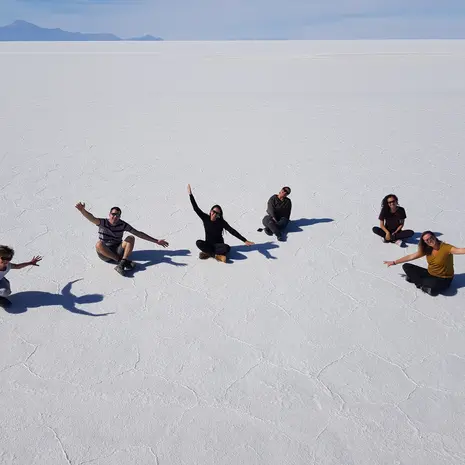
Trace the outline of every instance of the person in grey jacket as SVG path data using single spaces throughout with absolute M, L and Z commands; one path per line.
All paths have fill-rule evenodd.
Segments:
M 268 201 L 267 208 L 267 215 L 263 218 L 262 222 L 265 227 L 265 233 L 270 236 L 275 235 L 279 241 L 283 240 L 283 232 L 287 225 L 290 219 L 292 204 L 291 200 L 289 197 L 291 191 L 290 187 L 286 186 L 281 189 L 279 193 L 271 196 Z

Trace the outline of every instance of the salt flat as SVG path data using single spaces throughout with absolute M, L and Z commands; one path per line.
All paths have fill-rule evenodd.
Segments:
M 407 213 L 406 226 L 418 232 L 429 229 L 443 234 L 439 238 L 458 247 L 465 246 L 463 135 L 465 131 L 465 41 L 336 42 L 213 42 L 0 44 L 0 149 L 1 243 L 15 247 L 17 263 L 43 254 L 40 266 L 9 273 L 16 310 L 0 312 L 0 460 L 1 464 L 190 465 L 222 464 L 357 465 L 457 465 L 465 462 L 465 256 L 455 256 L 456 281 L 447 294 L 432 298 L 403 280 L 401 266 L 386 268 L 382 260 L 394 260 L 417 249 L 385 245 L 372 233 L 384 195 L 395 192 Z M 124 219 L 138 229 L 171 243 L 167 250 L 137 239 L 134 257 L 140 267 L 133 277 L 122 277 L 94 254 L 97 231 L 73 206 L 81 200 L 97 217 L 106 217 L 111 206 L 121 206 Z M 248 248 L 226 234 L 233 249 L 230 264 L 198 260 L 195 240 L 203 237 L 202 224 L 191 208 L 186 189 L 189 182 L 202 209 L 221 203 L 227 220 L 257 246 Z M 285 184 L 291 186 L 294 224 L 284 244 L 258 232 L 268 198 Z

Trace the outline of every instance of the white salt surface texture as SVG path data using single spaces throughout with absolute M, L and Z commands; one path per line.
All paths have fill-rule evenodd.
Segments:
M 455 256 L 455 282 L 446 295 L 428 296 L 404 280 L 401 266 L 388 268 L 382 263 L 416 251 L 415 241 L 404 249 L 383 242 L 373 234 L 383 196 L 395 192 L 407 213 L 406 228 L 439 232 L 441 239 L 458 247 L 465 246 L 464 183 L 465 89 L 465 42 L 378 42 L 321 42 L 0 44 L 0 153 L 1 241 L 15 248 L 17 263 L 43 254 L 40 266 L 9 272 L 14 308 L 0 313 L 0 462 L 4 465 L 396 465 L 457 465 L 465 463 L 465 256 Z M 121 206 L 124 219 L 139 230 L 169 242 L 168 249 L 137 239 L 134 260 L 140 265 L 132 277 L 123 277 L 96 256 L 97 227 L 86 220 L 74 206 L 81 200 L 96 217 L 107 217 L 110 207 Z M 204 237 L 202 224 L 191 208 L 186 187 L 189 182 L 203 211 L 219 202 L 229 223 L 256 245 L 249 248 L 227 233 L 225 239 L 232 246 L 231 263 L 199 260 L 195 241 Z M 258 232 L 268 199 L 284 185 L 292 186 L 293 224 L 284 244 Z

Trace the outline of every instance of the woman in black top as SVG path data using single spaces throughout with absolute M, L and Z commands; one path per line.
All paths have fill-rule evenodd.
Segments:
M 215 205 L 211 208 L 209 216 L 198 207 L 193 195 L 190 184 L 189 183 L 188 190 L 190 200 L 194 210 L 202 221 L 205 229 L 205 240 L 197 240 L 196 245 L 201 251 L 198 258 L 206 259 L 214 256 L 218 261 L 226 262 L 226 256 L 230 250 L 230 246 L 224 243 L 223 232 L 224 229 L 247 245 L 248 246 L 255 244 L 249 241 L 229 225 L 223 218 L 223 211 L 219 205 Z
M 414 231 L 410 230 L 402 230 L 406 216 L 405 208 L 398 206 L 398 198 L 393 194 L 389 194 L 383 198 L 381 206 L 381 211 L 378 219 L 380 220 L 380 227 L 373 227 L 373 232 L 382 237 L 385 243 L 396 243 L 397 245 L 404 246 L 403 239 L 413 236 Z

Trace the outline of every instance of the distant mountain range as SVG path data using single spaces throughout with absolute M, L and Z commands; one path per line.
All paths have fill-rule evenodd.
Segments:
M 0 28 L 0 41 L 89 41 L 162 41 L 162 38 L 146 35 L 139 37 L 123 39 L 113 34 L 105 33 L 90 33 L 70 32 L 62 30 L 58 28 L 54 29 L 43 28 L 25 21 L 19 20 Z

